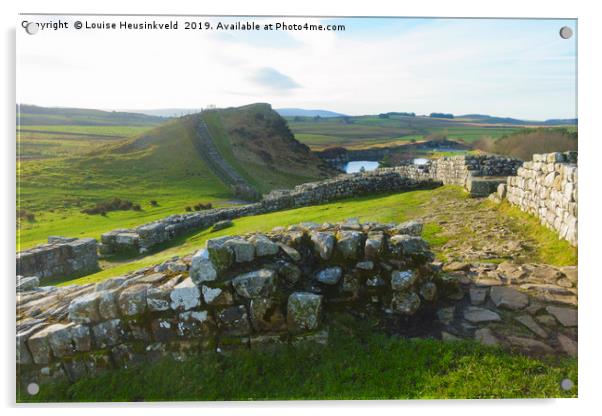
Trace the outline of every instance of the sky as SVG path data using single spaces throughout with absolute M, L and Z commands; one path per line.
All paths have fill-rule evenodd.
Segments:
M 131 109 L 230 107 L 265 101 L 275 108 L 292 107 L 329 110 L 354 115 L 399 111 L 427 114 L 434 112 L 461 114 L 484 114 L 533 120 L 577 117 L 576 107 L 577 23 L 573 20 L 364 18 L 265 18 L 141 17 L 21 16 L 17 26 L 17 102 L 36 105 L 120 110 Z M 345 31 L 272 30 L 246 31 L 216 30 L 217 23 L 254 22 L 263 28 L 267 23 L 345 25 Z M 77 20 L 90 23 L 109 22 L 178 21 L 178 30 L 77 30 L 72 27 Z M 70 28 L 58 30 L 44 29 L 30 36 L 21 26 L 22 20 L 39 22 L 67 22 Z M 184 30 L 185 21 L 210 23 L 214 30 Z M 568 40 L 558 36 L 562 26 L 570 26 L 575 34 Z

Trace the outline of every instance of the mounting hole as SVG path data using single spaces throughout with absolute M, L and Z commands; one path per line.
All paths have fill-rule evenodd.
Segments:
M 37 23 L 35 22 L 29 22 L 26 26 L 25 28 L 27 33 L 31 35 L 32 35 L 36 34 L 39 30 L 39 27 Z
M 559 32 L 561 38 L 566 39 L 567 39 L 571 38 L 573 34 L 573 30 L 569 27 L 567 26 L 565 26 L 561 28 Z
M 568 391 L 573 389 L 574 385 L 574 383 L 569 379 L 563 379 L 560 384 L 560 386 L 563 390 Z
M 27 392 L 28 394 L 33 396 L 38 394 L 40 390 L 40 388 L 38 384 L 36 383 L 31 383 L 27 385 Z

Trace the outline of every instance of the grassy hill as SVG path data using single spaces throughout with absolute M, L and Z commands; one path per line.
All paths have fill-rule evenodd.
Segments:
M 90 109 L 51 107 L 42 107 L 31 105 L 22 104 L 17 106 L 17 126 L 44 125 L 113 125 L 117 126 L 130 125 L 144 125 L 149 126 L 161 124 L 168 119 L 162 117 L 152 116 L 138 113 L 106 111 Z
M 47 131 L 45 143 L 69 142 L 71 137 L 78 137 L 77 145 L 42 158 L 22 158 L 17 162 L 18 185 L 18 211 L 31 215 L 20 223 L 18 234 L 18 251 L 46 241 L 48 235 L 59 235 L 95 237 L 111 229 L 136 226 L 175 213 L 185 213 L 185 208 L 201 202 L 210 203 L 215 207 L 232 204 L 233 193 L 207 166 L 195 149 L 196 127 L 200 117 L 204 118 L 223 157 L 256 189 L 263 192 L 325 177 L 334 172 L 292 136 L 284 120 L 267 105 L 254 105 L 246 107 L 212 111 L 171 120 L 157 127 L 134 129 L 129 126 L 87 126 L 73 125 L 28 127 L 32 132 Z M 83 214 L 82 209 L 119 197 L 140 205 L 140 211 L 111 211 L 104 216 Z M 122 138 L 135 132 L 134 137 Z M 154 206 L 150 200 L 158 201 Z

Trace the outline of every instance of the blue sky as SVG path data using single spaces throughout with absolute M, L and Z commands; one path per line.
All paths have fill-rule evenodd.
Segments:
M 371 114 L 388 111 L 411 111 L 421 114 L 433 112 L 476 113 L 531 119 L 576 118 L 576 33 L 569 41 L 559 37 L 559 28 L 569 26 L 577 33 L 576 20 L 360 18 L 325 19 L 315 18 L 231 18 L 210 18 L 211 24 L 251 21 L 261 24 L 281 22 L 303 24 L 344 24 L 347 30 L 335 32 L 275 31 L 234 32 L 180 31 L 168 33 L 46 32 L 28 36 L 18 31 L 18 101 L 32 104 L 120 109 L 129 108 L 203 107 L 212 104 L 222 107 L 269 101 L 274 107 L 320 108 L 351 114 Z

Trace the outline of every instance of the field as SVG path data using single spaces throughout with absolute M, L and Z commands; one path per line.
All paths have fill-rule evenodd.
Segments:
M 54 281 L 58 285 L 75 284 L 82 284 L 99 281 L 147 266 L 157 264 L 176 256 L 188 255 L 203 247 L 206 240 L 226 235 L 234 235 L 260 231 L 266 232 L 277 226 L 283 226 L 305 222 L 334 222 L 357 216 L 361 221 L 400 222 L 416 218 L 435 217 L 426 222 L 423 235 L 439 258 L 445 260 L 454 255 L 454 248 L 466 242 L 477 245 L 482 236 L 471 231 L 470 224 L 466 224 L 466 218 L 481 215 L 480 211 L 493 212 L 500 222 L 493 225 L 511 226 L 521 239 L 531 243 L 533 249 L 525 251 L 525 260 L 560 265 L 577 264 L 576 249 L 571 247 L 566 241 L 560 241 L 553 232 L 542 227 L 536 219 L 514 208 L 506 206 L 494 210 L 484 202 L 478 202 L 471 211 L 467 211 L 466 204 L 472 204 L 462 189 L 454 186 L 445 186 L 434 190 L 416 191 L 390 195 L 375 195 L 325 204 L 236 219 L 233 227 L 214 232 L 208 229 L 175 239 L 171 243 L 159 247 L 155 253 L 141 258 L 127 259 L 102 263 L 103 271 L 76 279 Z M 441 213 L 435 210 L 444 201 L 450 201 L 458 206 L 454 209 L 446 207 Z M 449 226 L 454 220 L 460 223 L 457 228 Z M 451 249 L 443 247 L 450 242 L 454 245 Z M 439 223 L 446 223 L 445 230 Z M 500 244 L 505 243 L 502 238 Z
M 392 116 L 388 118 L 380 118 L 376 116 L 360 116 L 356 117 L 340 117 L 316 119 L 308 117 L 287 117 L 291 129 L 297 139 L 314 150 L 320 150 L 333 146 L 341 146 L 355 149 L 381 145 L 393 145 L 406 143 L 413 140 L 420 141 L 430 136 L 443 135 L 451 139 L 461 139 L 469 143 L 484 137 L 490 137 L 495 139 L 522 129 L 522 126 L 487 125 L 468 123 L 463 121 L 436 119 L 425 117 Z

